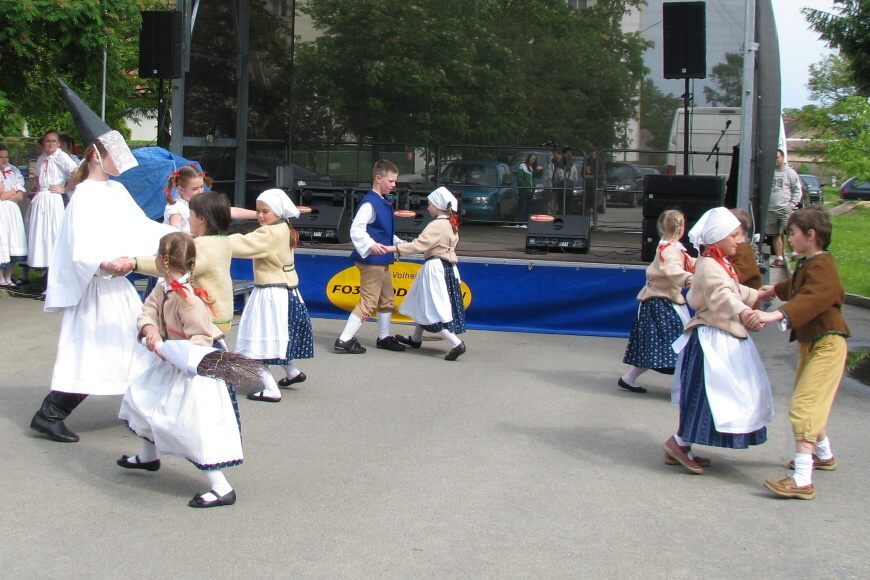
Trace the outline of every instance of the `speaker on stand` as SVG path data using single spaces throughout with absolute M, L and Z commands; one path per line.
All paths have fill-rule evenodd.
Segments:
M 174 79 L 182 77 L 182 28 L 183 19 L 181 11 L 142 11 L 142 23 L 139 39 L 139 78 L 158 78 L 158 144 L 165 147 L 168 134 L 164 129 L 165 115 L 164 79 Z
M 331 206 L 313 206 L 310 213 L 301 214 L 298 218 L 290 219 L 299 236 L 300 240 L 321 243 L 345 243 L 351 241 L 349 232 L 351 219 L 348 211 L 345 207 Z
M 434 218 L 425 210 L 420 211 L 401 209 L 394 212 L 395 235 L 406 242 L 412 241 L 420 235 L 425 228 Z

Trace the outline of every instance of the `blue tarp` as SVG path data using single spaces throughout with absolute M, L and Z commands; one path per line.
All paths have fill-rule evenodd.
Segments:
M 161 147 L 144 147 L 131 151 L 140 165 L 125 172 L 121 176 L 112 178 L 123 184 L 137 203 L 151 219 L 162 220 L 166 203 L 164 191 L 170 174 L 180 167 L 193 164 L 197 168 L 201 170 L 200 164 L 181 157 Z
M 560 266 L 461 261 L 459 267 L 462 280 L 472 295 L 470 306 L 467 311 L 467 325 L 474 329 L 619 337 L 628 337 L 637 308 L 636 294 L 645 281 L 645 269 L 574 263 Z M 298 251 L 295 261 L 300 280 L 300 289 L 311 316 L 323 318 L 345 318 L 348 313 L 334 305 L 327 297 L 330 289 L 335 287 L 335 275 L 353 265 L 348 255 L 308 254 Z M 251 260 L 234 259 L 231 270 L 233 280 L 250 280 L 254 277 Z

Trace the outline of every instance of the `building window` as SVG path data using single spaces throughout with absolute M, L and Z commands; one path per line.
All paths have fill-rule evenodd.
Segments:
M 588 0 L 567 0 L 568 7 L 572 10 L 581 10 L 587 8 L 588 4 Z

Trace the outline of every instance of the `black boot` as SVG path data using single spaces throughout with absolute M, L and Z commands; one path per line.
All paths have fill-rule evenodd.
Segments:
M 50 391 L 43 401 L 40 408 L 33 417 L 30 427 L 34 430 L 44 434 L 54 441 L 63 442 L 78 442 L 80 437 L 68 429 L 62 421 L 88 396 L 84 394 L 68 393 L 57 391 Z

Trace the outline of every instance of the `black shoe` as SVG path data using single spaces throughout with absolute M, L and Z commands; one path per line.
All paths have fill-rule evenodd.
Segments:
M 382 339 L 377 339 L 376 344 L 377 349 L 383 349 L 398 352 L 404 351 L 406 349 L 404 345 L 399 342 L 396 337 L 390 336 Z
M 204 492 L 213 494 L 216 499 L 212 500 L 207 500 L 203 499 L 203 494 L 199 494 L 193 497 L 188 503 L 189 507 L 198 508 L 205 508 L 216 507 L 226 505 L 233 505 L 236 501 L 236 492 L 233 490 L 222 496 L 212 490 L 209 492 Z
M 136 469 L 154 472 L 160 469 L 160 461 L 159 459 L 147 462 L 141 462 L 137 455 L 131 458 L 126 455 L 122 455 L 120 459 L 116 460 L 116 464 L 126 469 Z M 130 462 L 129 459 L 134 459 L 134 462 Z
M 58 442 L 78 442 L 80 438 L 66 427 L 63 421 L 58 419 L 54 420 L 46 418 L 38 411 L 33 417 L 30 425 L 31 429 L 46 435 L 51 439 Z
M 620 387 L 635 393 L 645 393 L 648 391 L 644 387 L 636 386 L 631 385 L 626 382 L 620 377 L 618 380 L 618 384 Z
M 281 379 L 277 382 L 278 386 L 281 387 L 287 388 L 294 384 L 303 382 L 307 379 L 306 375 L 302 372 L 291 379 L 286 377 Z
M 341 341 L 340 338 L 337 338 L 334 345 L 334 351 L 338 353 L 353 354 L 362 354 L 366 352 L 366 350 L 355 337 L 351 337 L 348 341 Z
M 249 393 L 246 398 L 253 401 L 265 402 L 276 403 L 281 401 L 281 397 L 276 397 L 266 396 L 262 391 L 255 393 Z
M 460 344 L 450 350 L 444 358 L 449 361 L 455 361 L 460 356 L 466 352 L 466 347 L 464 342 L 460 342 Z
M 422 341 L 415 341 L 409 336 L 397 335 L 393 338 L 400 343 L 411 347 L 415 349 L 420 349 L 422 345 Z

